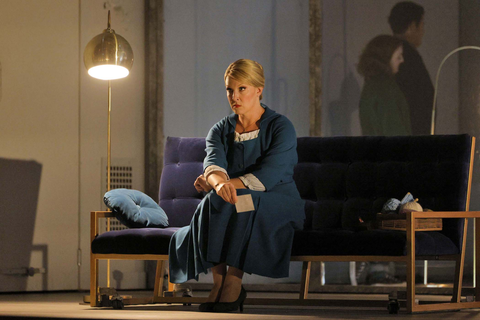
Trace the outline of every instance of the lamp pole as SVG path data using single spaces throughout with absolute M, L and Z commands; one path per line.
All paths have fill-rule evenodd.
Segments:
M 89 75 L 95 78 L 103 80 L 108 80 L 108 113 L 107 136 L 107 191 L 111 190 L 111 102 L 112 98 L 111 85 L 111 80 L 123 78 L 128 75 L 133 64 L 133 52 L 131 47 L 127 41 L 121 36 L 115 33 L 111 26 L 111 18 L 110 11 L 108 11 L 108 17 L 107 28 L 103 32 L 92 39 L 87 45 L 84 52 L 84 63 Z M 110 287 L 110 258 L 107 261 L 107 287 Z M 107 231 L 110 231 L 110 218 L 107 218 Z
M 438 81 L 441 70 L 444 64 L 449 57 L 458 52 L 464 50 L 479 50 L 480 52 L 480 47 L 476 46 L 463 46 L 453 50 L 445 56 L 440 65 L 437 71 L 435 84 L 434 95 L 433 105 L 432 110 L 431 131 L 431 135 L 435 135 L 435 128 L 436 104 L 436 100 L 438 89 Z
M 111 80 L 108 80 L 108 111 L 107 140 L 107 191 L 110 191 L 111 187 L 111 134 L 111 100 L 112 96 L 111 91 Z
M 480 47 L 476 46 L 463 46 L 453 50 L 446 55 L 442 61 L 437 71 L 435 83 L 434 96 L 432 111 L 431 134 L 432 135 L 436 134 L 435 133 L 436 100 L 438 89 L 438 81 L 441 70 L 446 60 L 454 54 L 460 51 L 467 50 L 476 50 L 480 51 Z M 476 247 L 476 218 L 472 218 L 474 219 L 473 226 L 473 250 L 474 254 L 473 265 L 473 287 L 476 287 L 476 261 L 475 257 Z M 426 278 L 426 272 L 425 274 L 425 280 Z

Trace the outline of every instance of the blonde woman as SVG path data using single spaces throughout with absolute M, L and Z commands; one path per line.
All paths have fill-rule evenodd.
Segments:
M 246 293 L 242 286 L 243 272 L 276 278 L 288 276 L 291 247 L 295 228 L 302 227 L 305 216 L 304 202 L 300 197 L 293 178 L 294 167 L 297 162 L 296 135 L 293 125 L 286 117 L 277 113 L 261 103 L 265 80 L 262 66 L 253 60 L 241 59 L 229 65 L 224 76 L 227 98 L 233 113 L 221 120 L 212 127 L 206 139 L 206 157 L 204 161 L 204 173 L 196 179 L 194 185 L 198 192 L 208 192 L 197 208 L 190 225 L 181 229 L 175 233 L 170 244 L 170 280 L 175 283 L 181 283 L 191 279 L 198 279 L 199 274 L 211 269 L 214 284 L 206 303 L 200 305 L 200 311 L 219 312 L 242 311 Z M 236 205 L 239 201 L 249 203 L 254 205 L 245 211 L 237 212 Z

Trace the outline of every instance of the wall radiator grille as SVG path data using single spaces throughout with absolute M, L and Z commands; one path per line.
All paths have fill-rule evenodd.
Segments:
M 111 160 L 110 179 L 110 190 L 121 188 L 130 189 L 135 189 L 135 175 L 136 171 L 133 159 L 123 158 L 116 158 Z M 102 169 L 101 178 L 101 206 L 104 210 L 108 210 L 103 200 L 104 195 L 107 191 L 108 180 L 107 173 L 107 158 L 102 158 L 101 165 Z M 110 218 L 110 231 L 128 229 L 124 225 L 119 222 L 116 218 Z M 100 231 L 101 230 L 107 231 L 107 219 L 101 219 Z

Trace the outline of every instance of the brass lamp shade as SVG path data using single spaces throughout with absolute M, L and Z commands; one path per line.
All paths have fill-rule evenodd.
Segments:
M 110 15 L 109 18 L 108 29 L 106 29 L 100 34 L 94 37 L 87 45 L 84 52 L 84 63 L 89 75 L 95 78 L 103 80 L 111 80 L 123 78 L 128 75 L 133 64 L 133 52 L 131 47 L 127 41 L 121 36 L 116 34 L 114 30 L 110 28 Z

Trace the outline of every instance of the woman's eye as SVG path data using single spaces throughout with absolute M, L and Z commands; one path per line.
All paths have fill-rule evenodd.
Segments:
M 247 88 L 243 87 L 240 87 L 239 90 L 241 91 L 243 91 Z

